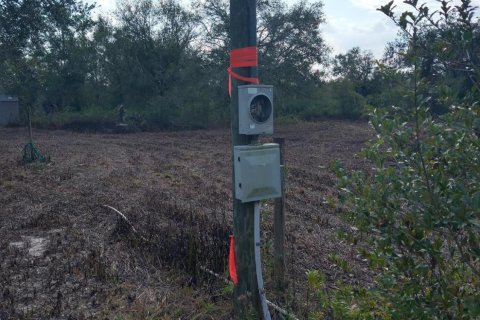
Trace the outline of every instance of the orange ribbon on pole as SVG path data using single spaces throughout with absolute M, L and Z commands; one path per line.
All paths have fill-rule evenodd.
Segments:
M 235 285 L 238 284 L 238 278 L 236 269 L 235 252 L 234 236 L 230 234 L 230 239 L 229 258 L 229 271 L 230 277 L 232 281 Z
M 238 74 L 232 71 L 232 68 L 250 67 L 254 67 L 258 66 L 257 46 L 252 46 L 236 49 L 232 49 L 230 52 L 230 65 L 227 70 L 229 74 L 228 87 L 230 97 L 231 95 L 232 86 L 231 79 L 232 77 L 238 80 L 255 84 L 259 84 L 258 78 L 254 77 L 245 77 Z

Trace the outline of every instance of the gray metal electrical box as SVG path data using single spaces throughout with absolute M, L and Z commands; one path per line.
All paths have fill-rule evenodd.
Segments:
M 239 111 L 239 133 L 248 135 L 267 134 L 273 134 L 273 86 L 269 85 L 244 85 L 238 87 Z
M 236 198 L 244 203 L 265 199 L 281 197 L 280 158 L 280 150 L 278 144 L 265 144 L 257 146 L 234 146 L 234 153 L 235 194 Z
M 0 94 L 0 126 L 11 124 L 19 123 L 19 101 L 16 96 Z

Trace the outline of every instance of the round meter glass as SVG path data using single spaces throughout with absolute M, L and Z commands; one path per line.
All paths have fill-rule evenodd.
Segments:
M 261 94 L 256 96 L 252 99 L 252 100 L 250 104 L 250 114 L 253 120 L 257 122 L 258 123 L 262 123 L 268 120 L 270 117 L 272 113 L 272 104 L 270 100 L 267 96 Z

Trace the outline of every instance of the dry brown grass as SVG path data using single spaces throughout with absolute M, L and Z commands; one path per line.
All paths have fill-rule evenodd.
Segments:
M 38 148 L 52 158 L 49 164 L 18 165 L 22 146 L 25 142 L 26 130 L 18 129 L 0 129 L 0 310 L 0 319 L 90 318 L 101 319 L 231 319 L 230 294 L 222 292 L 223 284 L 202 274 L 198 269 L 200 263 L 218 272 L 224 272 L 232 220 L 230 150 L 229 131 L 223 130 L 165 133 L 107 134 L 84 134 L 61 131 L 36 131 L 34 135 Z M 326 273 L 331 284 L 338 279 L 365 284 L 370 282 L 370 272 L 355 250 L 338 239 L 337 231 L 340 226 L 348 227 L 340 218 L 340 209 L 333 204 L 338 194 L 334 184 L 334 178 L 326 168 L 331 161 L 339 159 L 349 168 L 365 168 L 365 164 L 354 156 L 371 134 L 366 124 L 359 122 L 326 121 L 314 123 L 302 123 L 280 128 L 276 135 L 286 138 L 287 187 L 286 196 L 288 267 L 290 280 L 289 295 L 295 297 L 293 307 L 301 311 L 306 270 L 318 269 Z M 269 241 L 273 237 L 271 201 L 263 205 L 263 235 L 266 245 L 264 259 L 267 287 L 272 297 Z M 110 205 L 125 213 L 147 241 L 135 236 L 105 204 Z M 335 265 L 328 257 L 333 253 L 349 262 L 348 273 Z M 44 244 L 37 255 L 31 255 L 32 237 Z

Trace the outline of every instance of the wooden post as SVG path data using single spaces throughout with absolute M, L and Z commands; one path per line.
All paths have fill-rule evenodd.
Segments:
M 285 159 L 284 154 L 285 142 L 285 138 L 275 138 L 273 142 L 279 144 L 280 148 L 281 179 L 282 198 L 275 198 L 274 217 L 274 279 L 276 290 L 279 292 L 284 292 L 286 284 L 285 281 L 285 250 L 284 246 L 285 230 L 285 214 L 284 210 L 285 204 L 284 197 L 285 199 L 285 189 L 284 185 L 285 173 Z
M 32 132 L 31 114 L 31 108 L 29 105 L 27 112 L 28 110 L 28 118 L 29 134 L 29 143 L 31 144 L 33 143 Z
M 235 240 L 235 253 L 238 281 L 234 293 L 234 310 L 236 319 L 244 319 L 248 317 L 260 318 L 261 310 L 255 266 L 254 245 L 254 203 L 243 203 L 235 198 L 235 180 L 233 170 L 233 146 L 253 144 L 257 142 L 259 136 L 239 135 L 239 129 L 238 94 L 237 85 L 248 84 L 232 78 L 231 115 L 232 161 L 232 177 L 233 183 L 232 187 L 233 201 L 233 216 L 234 224 L 233 228 Z M 235 49 L 247 47 L 256 46 L 256 0 L 230 0 L 230 31 L 231 49 Z M 257 77 L 257 67 L 233 68 L 234 73 L 247 77 Z

